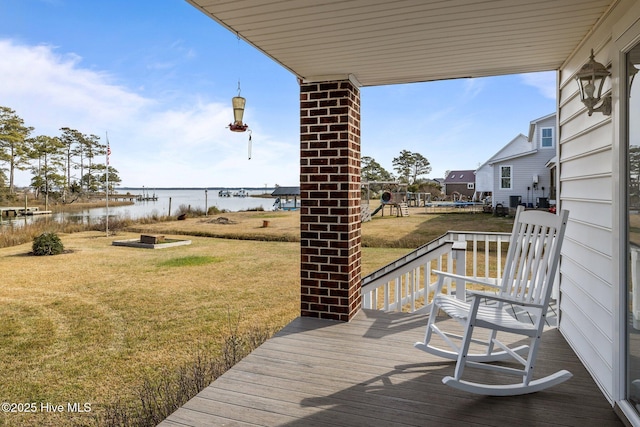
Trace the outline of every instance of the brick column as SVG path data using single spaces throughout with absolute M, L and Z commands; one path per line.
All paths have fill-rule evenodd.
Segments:
M 335 320 L 348 321 L 357 313 L 361 306 L 360 288 L 361 272 L 360 170 L 360 89 L 350 80 L 316 83 L 301 83 L 300 92 L 301 118 L 301 170 L 300 174 L 301 196 L 301 315 Z

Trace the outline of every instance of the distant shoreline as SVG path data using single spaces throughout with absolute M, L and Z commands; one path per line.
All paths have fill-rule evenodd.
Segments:
M 116 191 L 127 190 L 186 190 L 236 190 L 243 189 L 253 191 L 268 191 L 272 192 L 276 188 L 274 187 L 214 187 L 151 187 L 145 186 L 143 187 L 116 187 L 115 189 Z

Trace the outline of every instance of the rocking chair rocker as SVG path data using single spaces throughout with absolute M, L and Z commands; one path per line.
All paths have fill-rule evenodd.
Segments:
M 444 384 L 462 390 L 483 395 L 504 396 L 533 393 L 561 383 L 572 377 L 570 371 L 562 370 L 540 379 L 533 380 L 534 366 L 546 318 L 553 282 L 555 277 L 569 211 L 564 210 L 558 215 L 537 211 L 525 211 L 521 205 L 517 210 L 503 274 L 500 285 L 473 278 L 437 271 L 438 279 L 426 330 L 424 342 L 416 342 L 415 347 L 435 355 L 457 361 L 453 378 L 449 375 L 442 380 Z M 497 385 L 472 382 L 461 379 L 466 366 L 485 369 L 520 377 L 522 382 Z M 467 302 L 441 292 L 446 279 L 455 279 L 458 289 L 467 282 L 479 284 L 496 289 L 495 293 L 475 291 L 467 291 L 471 296 L 471 301 Z M 440 309 L 463 325 L 465 329 L 462 336 L 441 330 L 436 324 L 436 317 Z M 511 348 L 497 339 L 498 332 L 512 333 L 529 337 L 529 344 Z M 514 316 L 510 307 L 518 307 L 530 313 L 531 322 L 523 322 Z M 490 333 L 487 341 L 471 337 L 477 328 L 489 329 Z M 489 363 L 514 359 L 524 367 L 520 369 Z M 435 332 L 452 350 L 436 347 L 430 342 Z M 484 345 L 479 353 L 469 353 L 471 343 Z

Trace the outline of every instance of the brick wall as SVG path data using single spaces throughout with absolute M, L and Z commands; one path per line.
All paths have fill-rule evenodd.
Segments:
M 349 80 L 317 83 L 302 83 L 300 89 L 301 125 L 300 137 L 301 145 L 301 170 L 300 175 L 301 201 L 301 315 L 345 321 L 349 321 L 360 309 L 361 251 L 360 193 L 360 90 Z

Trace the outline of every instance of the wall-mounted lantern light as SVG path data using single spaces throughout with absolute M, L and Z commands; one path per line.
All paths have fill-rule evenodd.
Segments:
M 588 110 L 588 115 L 591 116 L 593 112 L 601 112 L 605 115 L 611 115 L 611 95 L 606 95 L 603 99 L 602 94 L 602 90 L 606 79 L 610 74 L 609 70 L 602 64 L 595 61 L 593 49 L 592 48 L 590 59 L 580 70 L 576 75 L 576 80 L 579 85 L 581 101 L 584 103 Z

